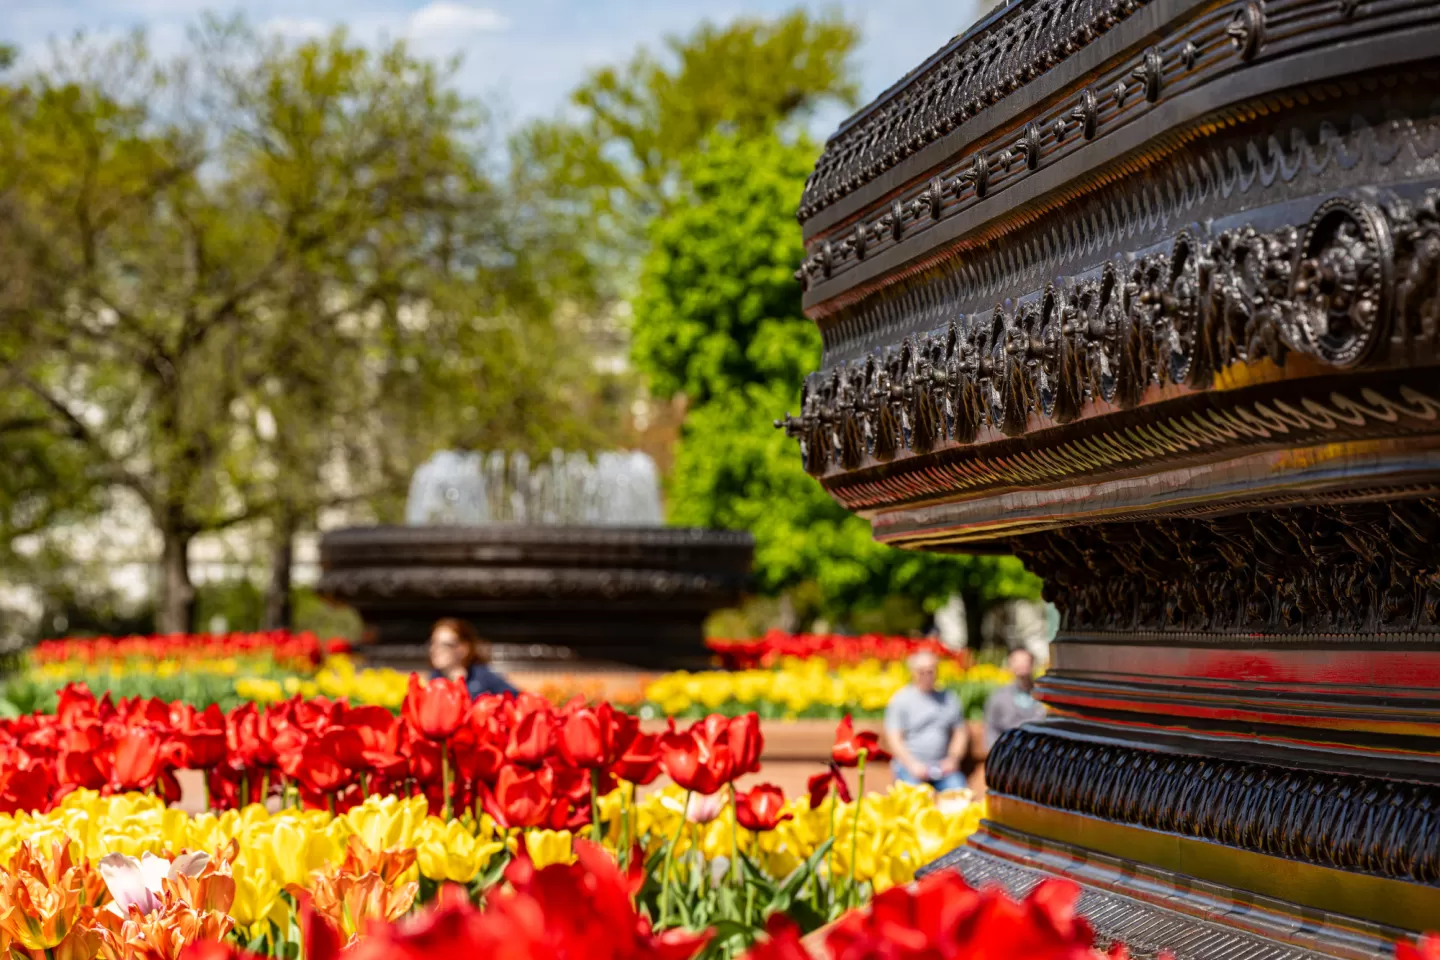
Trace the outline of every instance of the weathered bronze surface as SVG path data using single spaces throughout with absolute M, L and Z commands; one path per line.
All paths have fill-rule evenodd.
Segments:
M 1440 5 L 1404 0 L 1022 0 L 990 15 L 845 124 L 829 142 L 803 197 L 805 308 L 824 336 L 824 360 L 781 425 L 798 440 L 805 465 L 840 503 L 870 519 L 879 540 L 916 549 L 1016 552 L 1041 576 L 1063 622 L 1041 690 L 1050 718 L 1004 737 L 991 756 L 992 822 L 952 860 L 970 875 L 1021 887 L 1048 873 L 1073 876 L 1099 929 L 1147 953 L 1171 945 L 1183 956 L 1385 956 L 1395 941 L 1440 920 L 1440 229 Z
M 747 585 L 754 540 L 748 534 L 683 528 L 536 526 L 469 527 L 427 526 L 352 528 L 331 532 L 322 537 L 320 594 L 353 606 L 365 621 L 370 644 L 363 649 L 369 662 L 413 668 L 428 662 L 425 646 L 433 622 L 442 616 L 468 618 L 495 646 L 495 661 L 506 668 L 564 667 L 699 668 L 710 662 L 703 640 L 703 622 L 712 611 L 736 603 Z

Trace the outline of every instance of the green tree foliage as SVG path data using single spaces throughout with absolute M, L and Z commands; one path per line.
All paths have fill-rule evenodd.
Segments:
M 837 15 L 815 15 L 799 10 L 773 20 L 739 18 L 724 25 L 704 24 L 685 37 L 669 37 L 659 55 L 643 48 L 624 65 L 595 70 L 573 94 L 565 116 L 528 125 L 513 141 L 514 192 L 553 212 L 540 222 L 568 224 L 575 259 L 588 265 L 589 276 L 602 288 L 619 284 L 621 291 L 646 247 L 648 224 L 669 209 L 683 182 L 681 167 L 699 144 L 715 133 L 747 138 L 764 135 L 778 127 L 798 129 L 825 105 L 854 105 L 858 91 L 851 58 L 860 37 L 856 28 Z
M 691 401 L 668 490 L 672 519 L 677 523 L 750 530 L 757 540 L 756 571 L 762 589 L 774 593 L 809 581 L 819 587 L 819 612 L 843 619 L 849 611 L 877 606 L 895 593 L 919 598 L 932 610 L 952 594 L 960 593 L 974 614 L 1001 597 L 1038 597 L 1038 583 L 1012 558 L 932 555 L 892 549 L 874 542 L 868 523 L 838 506 L 803 469 L 794 442 L 773 427 L 773 418 L 797 402 L 800 382 L 820 362 L 820 337 L 800 309 L 801 290 L 791 275 L 803 252 L 793 213 L 817 152 L 812 143 L 773 136 L 712 139 L 686 166 L 684 202 L 655 222 L 635 304 L 632 356 L 661 396 L 682 393 Z
M 514 218 L 485 168 L 483 116 L 454 92 L 444 68 L 412 57 L 402 44 L 368 50 L 341 33 L 295 46 L 262 38 L 238 24 L 210 21 L 194 32 L 189 50 L 174 61 L 156 62 L 139 38 L 106 47 L 79 41 L 52 70 L 21 79 L 6 92 L 0 119 L 0 194 L 8 273 L 0 289 L 0 441 L 33 448 L 20 477 L 0 477 L 12 524 L 46 514 L 34 490 L 57 472 L 76 482 L 78 499 L 125 488 L 143 503 L 164 544 L 158 626 L 173 631 L 191 626 L 187 555 L 196 535 L 258 520 L 269 521 L 288 556 L 288 533 L 329 503 L 365 502 L 391 515 L 415 464 L 441 445 L 532 447 L 595 436 L 602 428 L 580 344 L 555 319 L 543 250 L 514 244 Z M 559 403 L 552 383 L 568 375 L 572 386 Z

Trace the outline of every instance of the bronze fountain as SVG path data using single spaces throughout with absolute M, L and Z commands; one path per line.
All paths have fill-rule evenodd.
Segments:
M 1137 954 L 1258 959 L 1391 956 L 1394 942 L 1440 925 L 1440 138 L 1440 4 L 1390 0 L 1021 0 L 986 17 L 845 123 L 830 139 L 802 198 L 804 306 L 825 337 L 823 368 L 805 382 L 799 413 L 783 420 L 813 476 L 888 543 L 917 550 L 1014 552 L 1040 575 L 1064 619 L 1039 690 L 1049 717 L 1005 735 L 990 754 L 988 818 L 970 843 L 943 859 L 976 883 L 999 882 L 1017 891 L 1057 874 L 1082 884 L 1082 908 L 1104 939 L 1125 940 Z
M 596 457 L 556 453 L 533 463 L 521 454 L 462 454 L 442 452 L 415 471 L 404 525 L 350 527 L 325 533 L 320 544 L 320 594 L 353 607 L 365 621 L 366 643 L 360 648 L 368 663 L 409 669 L 427 666 L 426 644 L 432 624 L 441 617 L 467 618 L 494 646 L 494 661 L 505 670 L 602 672 L 704 668 L 712 658 L 704 643 L 704 620 L 715 610 L 736 604 L 746 589 L 754 544 L 749 533 L 664 526 L 654 463 L 642 454 L 603 453 Z

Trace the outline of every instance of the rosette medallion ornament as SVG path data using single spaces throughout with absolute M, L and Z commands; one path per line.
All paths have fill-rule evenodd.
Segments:
M 975 881 L 997 880 L 1017 889 L 1058 873 L 1084 885 L 1082 907 L 1100 931 L 1144 953 L 1170 947 L 1181 957 L 1378 957 L 1440 919 L 1440 99 L 1440 6 L 1422 2 L 1021 0 L 991 14 L 849 120 L 830 139 L 801 200 L 807 255 L 795 274 L 826 344 L 821 367 L 802 387 L 799 407 L 777 423 L 796 440 L 806 467 L 840 503 L 870 519 L 877 539 L 911 549 L 1013 551 L 1041 576 L 1063 622 L 1040 688 L 1048 719 L 1003 736 L 989 759 L 990 818 L 971 843 L 947 857 Z

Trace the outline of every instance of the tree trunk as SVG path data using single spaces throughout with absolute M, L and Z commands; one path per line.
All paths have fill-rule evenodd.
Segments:
M 289 511 L 284 511 L 275 519 L 271 547 L 270 578 L 266 595 L 263 628 L 267 630 L 289 629 L 291 622 L 291 601 L 293 546 L 295 523 Z
M 961 595 L 963 601 L 966 620 L 966 646 L 972 650 L 979 650 L 982 645 L 981 627 L 985 610 L 981 607 L 980 594 L 976 591 L 963 591 Z
M 172 529 L 162 529 L 163 547 L 161 566 L 161 578 L 156 621 L 160 633 L 187 633 L 191 631 L 194 599 L 194 589 L 188 572 L 188 550 L 192 535 Z

